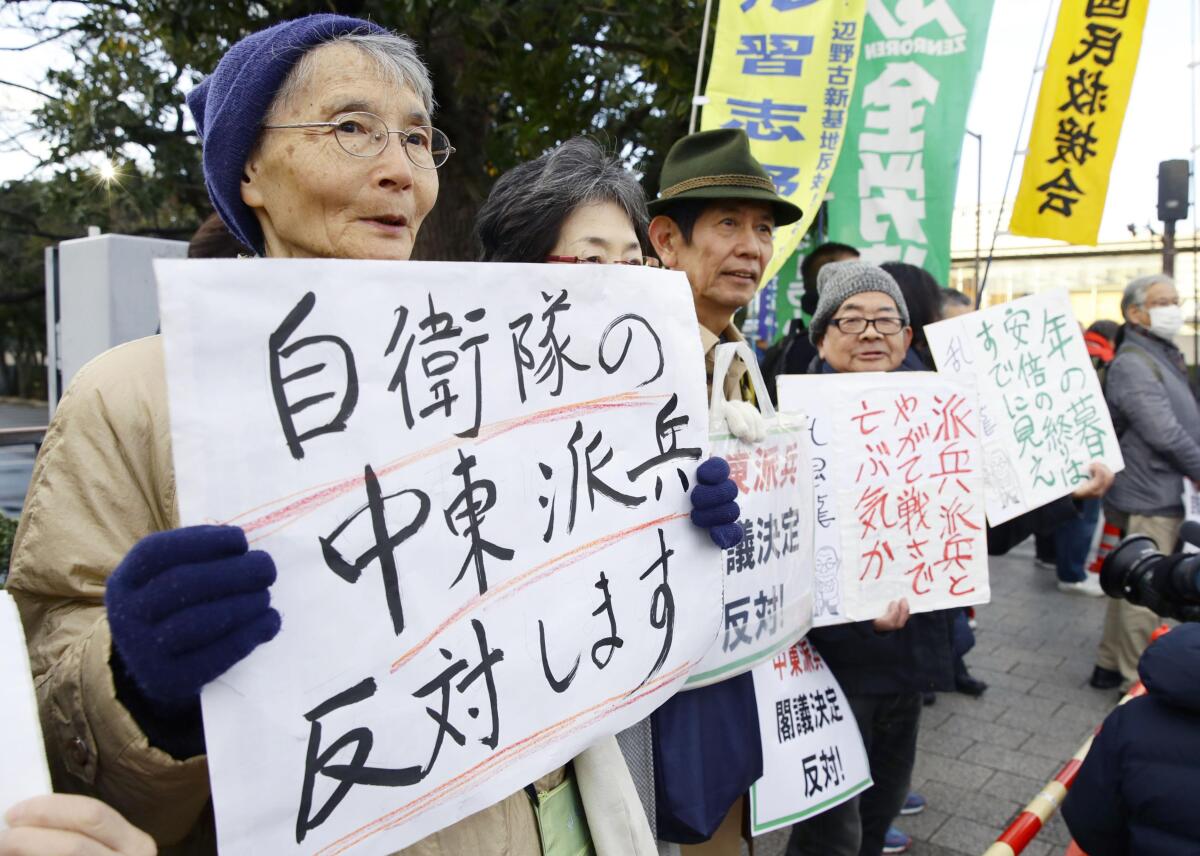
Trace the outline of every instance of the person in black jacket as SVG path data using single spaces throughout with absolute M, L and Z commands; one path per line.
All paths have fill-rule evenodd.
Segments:
M 1176 628 L 1150 645 L 1139 660 L 1138 673 L 1149 693 L 1118 707 L 1108 716 L 1081 767 L 1061 810 L 1073 838 L 1091 856 L 1123 856 L 1127 854 L 1200 854 L 1200 798 L 1196 795 L 1200 779 L 1200 624 L 1185 624 Z
M 907 794 L 915 758 L 922 692 L 955 690 L 954 609 L 909 615 L 907 601 L 890 604 L 888 614 L 878 620 L 813 629 L 808 635 L 843 688 L 862 735 L 874 785 L 860 795 L 793 827 L 786 856 L 880 856 L 887 829 L 898 813 Z M 820 299 L 811 324 L 811 336 L 820 353 L 812 373 L 926 370 L 926 366 L 909 349 L 912 339 L 909 310 L 899 286 L 887 270 L 859 261 L 843 261 L 824 265 L 817 281 Z M 997 545 L 1006 548 L 1076 512 L 1068 497 L 988 531 L 990 548 L 994 532 Z M 1101 494 L 1111 482 L 1112 474 L 1101 466 L 1092 479 L 1075 491 L 1080 496 Z M 869 322 L 860 332 L 850 333 L 842 328 L 854 329 L 865 317 Z
M 862 735 L 874 785 L 863 793 L 794 827 L 786 849 L 789 856 L 879 856 L 888 828 L 906 798 L 915 756 L 922 691 L 954 689 L 953 625 L 950 613 L 943 611 L 909 616 L 906 600 L 896 613 L 879 620 L 814 629 L 808 635 L 843 688 Z M 809 329 L 820 356 L 813 373 L 925 369 L 918 359 L 906 360 L 913 335 L 907 306 L 896 280 L 881 268 L 859 261 L 844 261 L 824 265 L 818 279 L 819 301 Z M 859 334 L 842 331 L 864 317 L 870 321 Z

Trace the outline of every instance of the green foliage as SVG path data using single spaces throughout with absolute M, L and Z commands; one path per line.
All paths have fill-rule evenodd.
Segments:
M 7 577 L 13 544 L 19 520 L 0 514 L 0 588 Z

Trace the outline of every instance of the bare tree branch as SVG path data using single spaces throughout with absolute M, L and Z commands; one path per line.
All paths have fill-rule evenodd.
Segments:
M 0 79 L 0 85 L 4 85 L 24 90 L 29 92 L 51 100 L 61 100 L 56 96 L 26 85 L 6 80 Z
M 0 52 L 22 52 L 30 50 L 57 40 L 78 28 L 72 25 L 71 27 L 61 28 L 52 34 L 26 45 L 9 47 L 0 46 Z

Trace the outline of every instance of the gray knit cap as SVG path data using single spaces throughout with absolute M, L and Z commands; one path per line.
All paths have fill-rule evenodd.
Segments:
M 846 300 L 854 295 L 866 292 L 881 292 L 891 297 L 895 302 L 905 326 L 910 326 L 910 316 L 902 293 L 894 278 L 880 267 L 858 260 L 848 260 L 828 263 L 821 267 L 817 279 L 818 304 L 809 324 L 810 339 L 815 345 L 822 339 L 831 319 Z

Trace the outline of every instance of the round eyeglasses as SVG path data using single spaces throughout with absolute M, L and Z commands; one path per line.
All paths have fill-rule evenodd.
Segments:
M 652 268 L 661 268 L 661 263 L 657 258 L 647 257 L 625 260 L 615 260 L 609 262 L 598 256 L 581 257 L 575 256 L 564 256 L 550 255 L 545 258 L 545 262 L 549 263 L 572 264 L 604 264 L 608 263 L 632 266 L 642 266 Z
M 877 333 L 884 336 L 894 335 L 900 332 L 904 326 L 902 319 L 888 316 L 870 319 L 861 317 L 848 317 L 836 319 L 831 319 L 829 323 L 837 328 L 840 332 L 851 335 L 858 335 L 864 333 L 868 326 L 873 326 Z
M 351 112 L 336 117 L 333 121 L 264 125 L 263 129 L 287 129 L 326 128 L 331 130 L 340 147 L 349 155 L 360 158 L 376 157 L 385 150 L 392 134 L 396 134 L 408 158 L 415 166 L 426 169 L 436 169 L 443 165 L 455 150 L 444 132 L 431 126 L 417 126 L 399 131 L 390 130 L 382 118 L 369 112 Z

